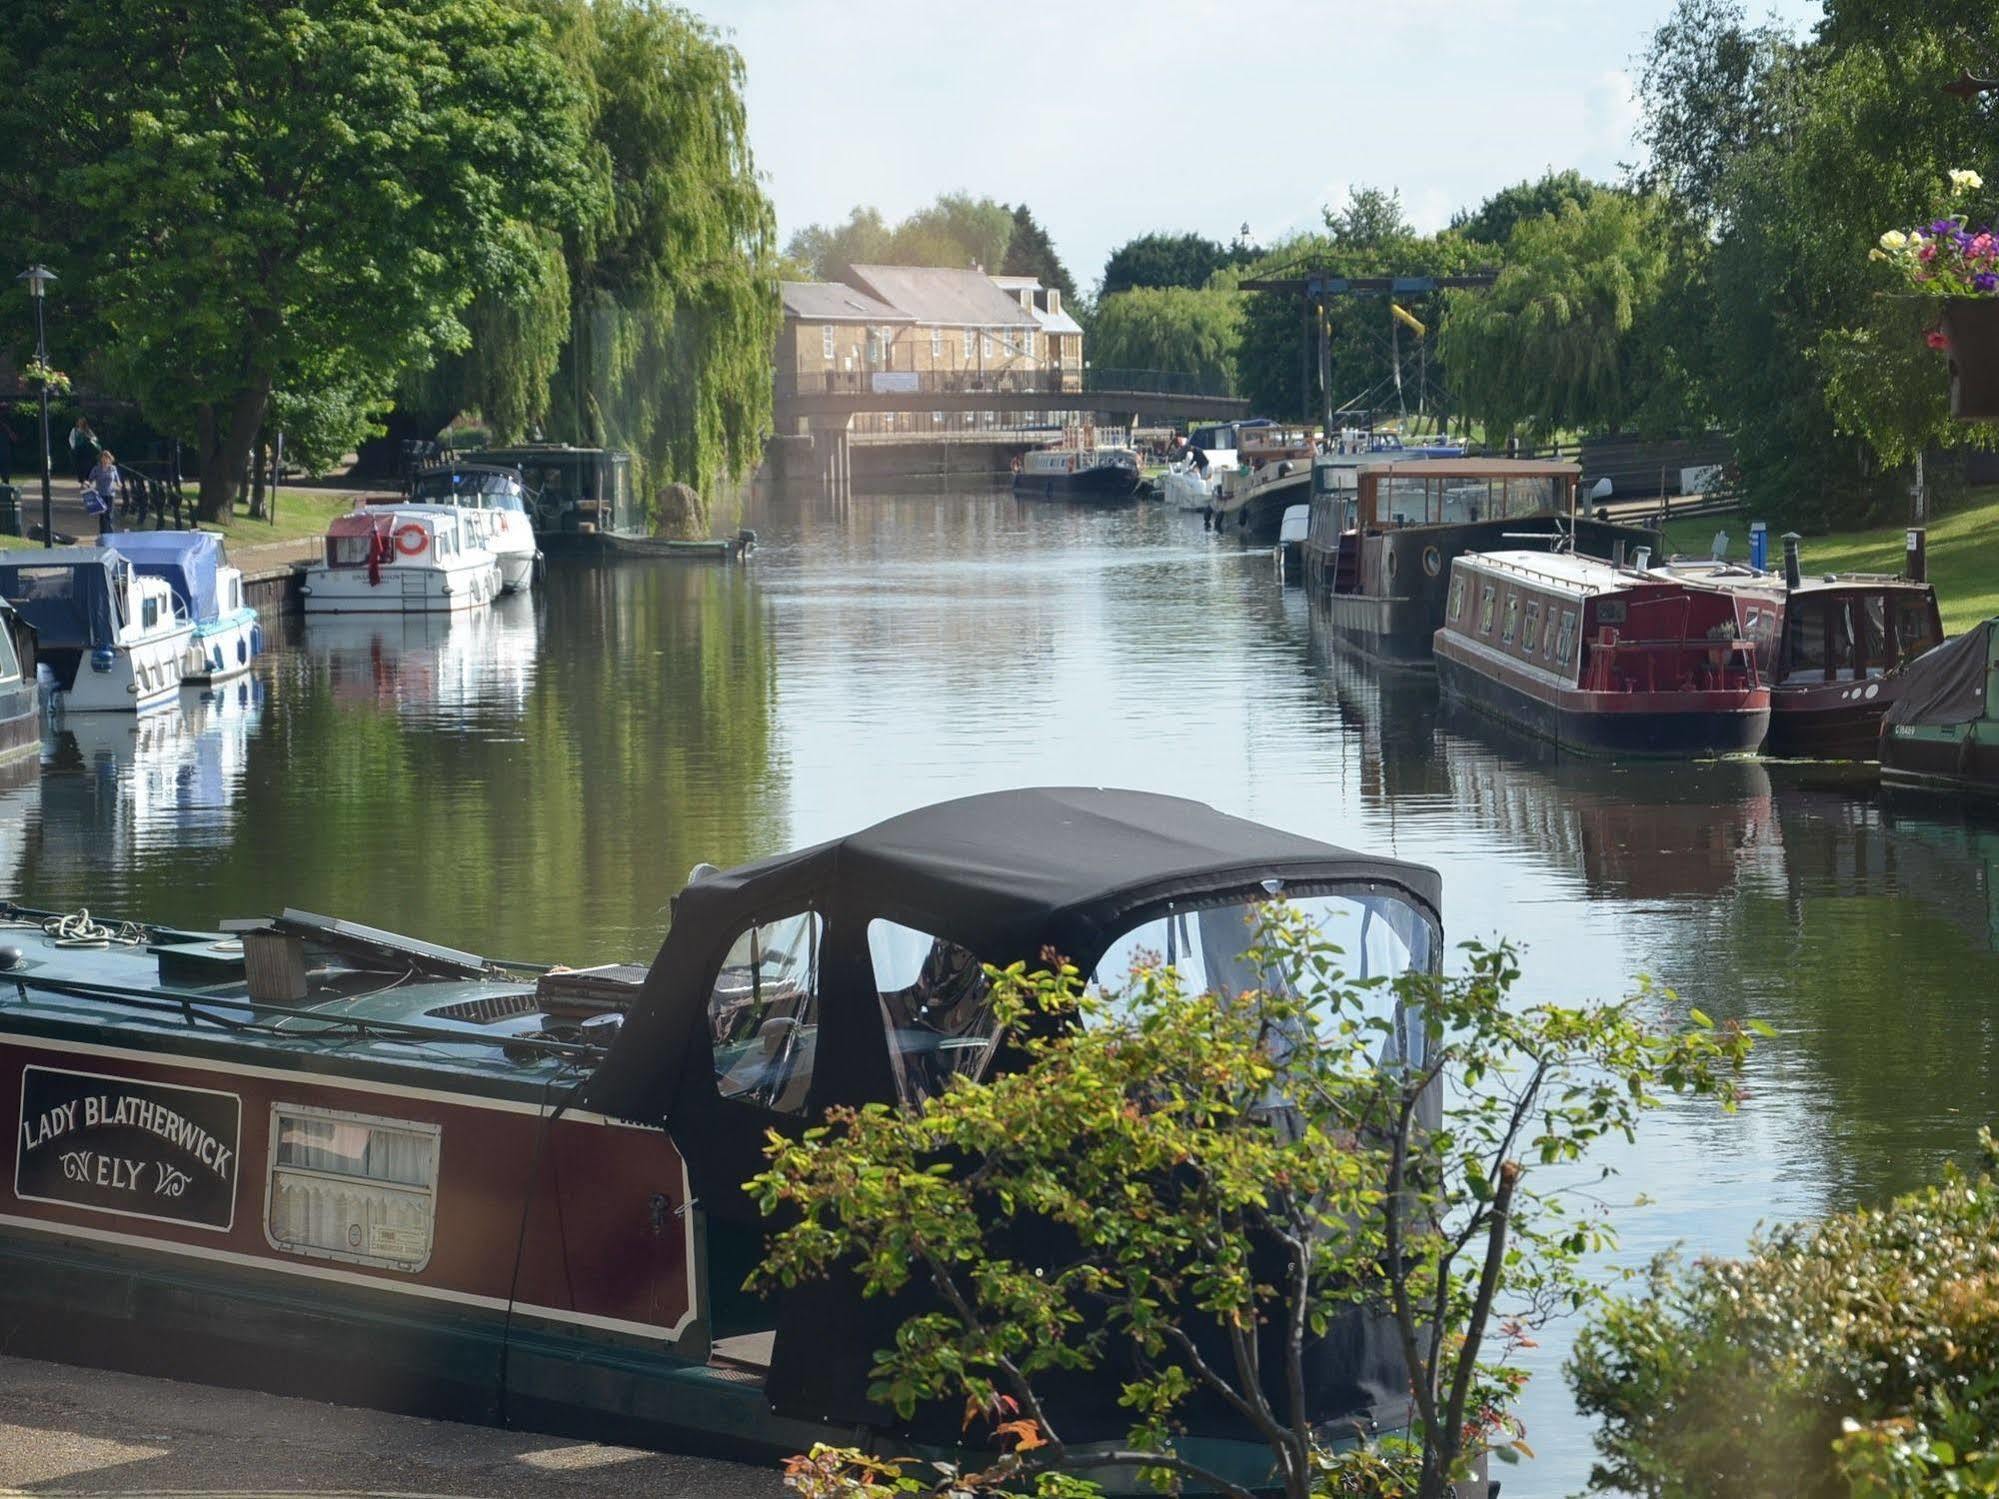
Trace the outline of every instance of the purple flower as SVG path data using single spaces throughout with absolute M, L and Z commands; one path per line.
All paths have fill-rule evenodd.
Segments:
M 1931 235 L 1938 236 L 1949 235 L 1958 230 L 1959 226 L 1954 220 L 1946 219 L 1940 219 L 1933 222 L 1929 227 L 1928 231 Z
M 1977 275 L 1972 279 L 1972 286 L 1979 292 L 1988 294 L 1999 292 L 1999 275 L 1991 272 L 1985 272 Z

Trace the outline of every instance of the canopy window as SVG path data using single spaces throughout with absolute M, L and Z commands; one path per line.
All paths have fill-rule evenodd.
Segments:
M 733 943 L 711 988 L 708 1016 L 718 1090 L 724 1098 L 738 1098 L 786 1113 L 804 1112 L 817 1046 L 819 984 L 823 923 L 815 912 L 806 913 L 748 928 Z
M 867 923 L 868 948 L 899 1093 L 904 1103 L 914 1105 L 942 1093 L 953 1077 L 979 1078 L 994 1051 L 998 1034 L 991 983 L 981 962 L 968 948 L 879 917 Z
M 1842 590 L 1793 594 L 1786 617 L 1783 682 L 1844 681 L 1878 677 L 1936 645 L 1938 637 L 1928 594 L 1914 590 Z

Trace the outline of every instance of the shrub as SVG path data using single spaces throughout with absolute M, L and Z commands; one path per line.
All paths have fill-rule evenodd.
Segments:
M 1666 1499 L 1758 1496 L 1999 1495 L 1999 1186 L 1952 1171 L 1941 1183 L 1877 1207 L 1839 1214 L 1815 1226 L 1785 1227 L 1755 1241 L 1744 1259 L 1655 1263 L 1647 1293 L 1608 1305 L 1582 1333 L 1567 1371 L 1582 1408 L 1602 1420 L 1592 1487 Z M 1989 1159 L 1993 1137 L 1980 1135 Z

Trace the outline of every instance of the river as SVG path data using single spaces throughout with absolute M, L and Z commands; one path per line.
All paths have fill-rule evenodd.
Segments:
M 747 519 L 764 543 L 750 566 L 554 567 L 545 591 L 462 621 L 286 621 L 254 677 L 163 721 L 72 720 L 46 745 L 40 778 L 0 794 L 0 888 L 36 904 L 195 925 L 292 905 L 510 957 L 572 962 L 651 957 L 672 895 L 697 860 L 726 864 L 829 836 L 910 807 L 977 790 L 1036 783 L 1118 784 L 1177 793 L 1338 843 L 1437 865 L 1450 936 L 1519 941 L 1530 995 L 1620 997 L 1647 975 L 1715 1015 L 1765 1018 L 1782 1036 L 1760 1045 L 1742 1112 L 1669 1103 L 1613 1164 L 1623 1238 L 1605 1273 L 1679 1242 L 1692 1251 L 1738 1251 L 1757 1224 L 1879 1199 L 1971 1154 L 1995 1085 L 1999 837 L 1944 808 L 1894 804 L 1809 768 L 1736 763 L 1640 769 L 1558 761 L 1444 716 L 1430 682 L 1383 679 L 1332 651 L 1300 591 L 1278 587 L 1269 558 L 1204 535 L 1197 518 L 1147 507 L 1108 511 L 964 495 L 756 503 Z M 1537 1460 L 1506 1475 L 1508 1492 L 1572 1493 L 1586 1477 L 1592 1449 L 1558 1374 L 1568 1330 L 1545 1336 L 1522 1413 Z

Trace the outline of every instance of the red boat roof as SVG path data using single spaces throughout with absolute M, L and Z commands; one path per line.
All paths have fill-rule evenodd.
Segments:
M 389 529 L 393 518 L 386 514 L 350 513 L 337 516 L 330 523 L 327 534 L 331 538 L 353 537 L 371 535 Z

